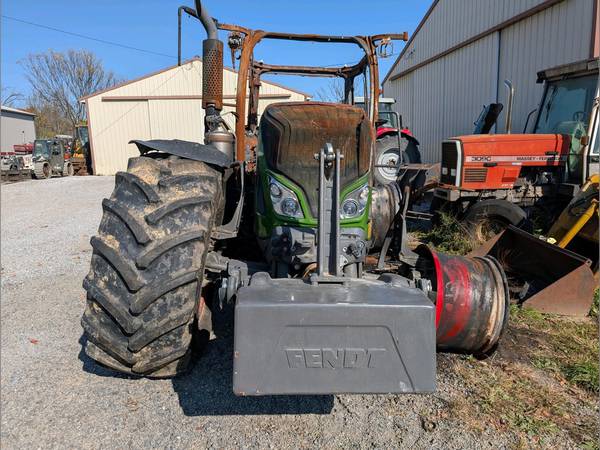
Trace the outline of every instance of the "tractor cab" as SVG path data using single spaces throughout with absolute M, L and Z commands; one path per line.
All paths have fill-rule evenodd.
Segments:
M 53 139 L 39 139 L 34 141 L 34 146 L 32 154 L 33 164 L 34 162 L 33 176 L 38 179 L 49 178 L 53 175 L 68 176 L 72 175 L 73 171 L 70 159 L 70 152 L 65 147 L 63 138 L 59 136 Z
M 402 118 L 398 113 L 393 110 L 392 105 L 396 103 L 395 98 L 389 98 L 381 97 L 379 100 L 378 115 L 377 126 L 378 136 L 386 131 L 397 131 L 403 128 L 402 123 Z M 355 101 L 355 105 L 365 109 L 364 97 L 356 97 Z
M 50 162 L 54 165 L 60 163 L 61 168 L 64 160 L 64 156 L 66 152 L 63 143 L 60 139 L 53 139 L 49 140 L 34 140 L 33 158 L 34 162 Z
M 598 113 L 599 91 L 599 64 L 597 59 L 593 59 L 557 67 L 539 72 L 537 82 L 545 84 L 544 93 L 537 114 L 533 129 L 533 134 L 559 134 L 568 138 L 569 142 L 569 149 L 566 158 L 566 181 L 581 185 L 594 170 L 590 171 L 589 164 L 598 165 Z

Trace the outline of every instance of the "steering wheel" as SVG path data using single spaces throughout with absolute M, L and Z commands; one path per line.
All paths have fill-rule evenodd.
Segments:
M 585 117 L 585 115 L 584 111 L 576 111 L 573 115 L 573 121 L 583 122 Z

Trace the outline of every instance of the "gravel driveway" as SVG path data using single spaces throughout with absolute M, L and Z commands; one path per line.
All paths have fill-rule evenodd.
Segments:
M 73 177 L 64 179 L 36 180 L 2 186 L 2 203 L 1 390 L 1 439 L 3 448 L 132 448 L 273 447 L 277 448 L 324 447 L 489 448 L 515 444 L 514 436 L 500 436 L 492 429 L 476 432 L 457 429 L 460 424 L 445 412 L 453 398 L 464 394 L 461 382 L 451 369 L 453 356 L 439 355 L 438 393 L 432 395 L 380 395 L 238 398 L 231 391 L 232 365 L 232 331 L 226 319 L 230 313 L 222 313 L 223 330 L 189 375 L 173 380 L 128 379 L 95 365 L 81 350 L 81 318 L 85 297 L 81 282 L 88 270 L 91 251 L 89 239 L 95 232 L 101 216 L 101 199 L 109 195 L 114 185 L 113 177 Z

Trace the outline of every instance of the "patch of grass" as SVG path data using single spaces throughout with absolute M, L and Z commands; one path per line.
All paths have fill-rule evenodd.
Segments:
M 574 363 L 561 366 L 561 372 L 568 381 L 588 391 L 596 393 L 600 392 L 599 384 L 599 369 L 597 360 L 587 360 L 583 361 L 578 361 Z
M 595 439 L 582 443 L 581 448 L 584 450 L 599 450 L 600 448 L 600 443 Z
M 557 419 L 562 413 L 561 404 L 546 386 L 529 376 L 529 370 L 521 365 L 506 370 L 500 370 L 488 364 L 476 361 L 461 368 L 460 373 L 469 383 L 475 397 L 475 402 L 479 410 L 477 420 L 490 421 L 501 429 L 508 429 L 532 436 L 555 434 L 560 428 Z
M 543 314 L 537 311 L 512 305 L 511 310 L 510 328 L 500 345 L 499 353 L 485 361 L 463 356 L 455 363 L 455 370 L 462 378 L 468 392 L 464 398 L 457 398 L 454 412 L 473 429 L 483 429 L 491 424 L 498 429 L 516 433 L 525 446 L 540 445 L 539 439 L 559 439 L 566 434 L 575 444 L 584 448 L 597 449 L 596 437 L 598 433 L 597 412 L 598 378 L 598 327 L 594 320 L 588 318 L 575 320 L 557 316 Z
M 529 325 L 534 325 L 538 326 L 546 323 L 545 316 L 540 312 L 531 308 L 523 307 L 514 303 L 510 305 L 510 317 L 511 321 L 522 324 Z
M 511 310 L 511 319 L 516 326 L 525 326 L 530 329 L 544 334 L 547 346 L 536 350 L 530 359 L 534 367 L 549 372 L 558 377 L 591 393 L 600 393 L 599 382 L 599 358 L 598 331 L 597 324 L 589 320 L 577 321 L 550 315 L 545 315 L 533 309 L 523 308 L 512 305 Z
M 468 253 L 474 248 L 474 243 L 468 231 L 462 223 L 454 216 L 443 211 L 439 216 L 439 222 L 428 231 L 418 235 L 418 239 L 433 246 L 438 250 L 450 254 L 463 255 Z
M 551 358 L 545 357 L 533 357 L 532 362 L 533 366 L 539 369 L 547 371 L 556 373 L 560 371 L 560 368 L 556 360 Z

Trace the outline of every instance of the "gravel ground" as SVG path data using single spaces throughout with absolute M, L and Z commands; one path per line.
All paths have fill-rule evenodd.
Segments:
M 89 240 L 96 230 L 101 216 L 101 199 L 109 195 L 114 185 L 113 177 L 74 177 L 65 179 L 35 180 L 2 186 L 1 390 L 1 439 L 3 448 L 131 448 L 274 447 L 278 448 L 319 447 L 493 448 L 511 447 L 518 442 L 513 434 L 502 435 L 492 428 L 479 432 L 458 428 L 461 424 L 447 412 L 453 399 L 467 395 L 465 387 L 451 369 L 455 356 L 438 355 L 438 393 L 431 395 L 332 396 L 237 398 L 231 392 L 232 364 L 232 329 L 226 324 L 220 337 L 210 343 L 206 355 L 200 359 L 191 373 L 175 380 L 140 380 L 121 377 L 94 364 L 81 350 L 81 318 L 85 297 L 80 283 L 88 270 L 91 251 Z

